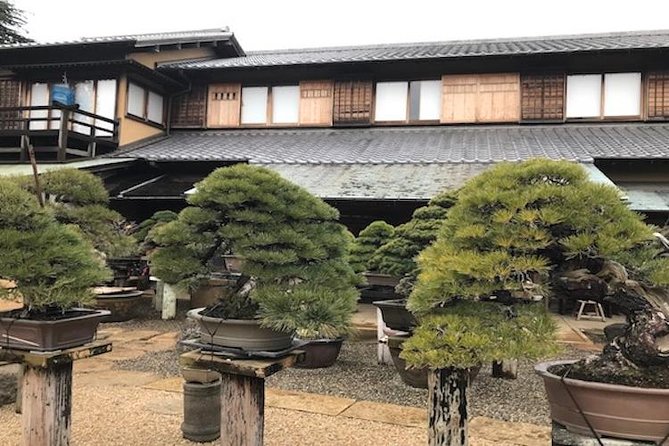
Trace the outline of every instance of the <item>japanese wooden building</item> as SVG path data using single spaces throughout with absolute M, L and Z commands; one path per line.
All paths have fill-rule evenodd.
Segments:
M 5 174 L 25 172 L 26 150 L 32 144 L 44 170 L 70 165 L 90 169 L 103 176 L 111 193 L 114 206 L 133 219 L 143 219 L 159 208 L 180 209 L 195 183 L 217 167 L 243 162 L 266 166 L 339 207 L 345 222 L 355 230 L 380 217 L 397 224 L 439 191 L 456 187 L 498 161 L 516 162 L 535 157 L 572 160 L 584 164 L 594 180 L 616 184 L 633 209 L 646 214 L 653 223 L 666 223 L 669 211 L 669 31 L 640 32 L 489 40 L 391 44 L 349 47 L 245 52 L 227 28 L 159 34 L 90 38 L 64 43 L 0 46 L 0 172 Z M 63 107 L 52 102 L 53 85 L 66 81 L 74 89 L 75 107 Z

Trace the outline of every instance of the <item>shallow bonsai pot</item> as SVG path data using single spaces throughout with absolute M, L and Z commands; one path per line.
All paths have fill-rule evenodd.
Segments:
M 398 372 L 402 381 L 410 387 L 426 389 L 428 388 L 428 374 L 429 368 L 425 367 L 421 368 L 407 368 L 406 361 L 399 356 L 402 350 L 402 343 L 407 340 L 409 336 L 388 336 L 388 346 L 394 366 Z
M 386 326 L 394 330 L 410 332 L 417 326 L 417 322 L 414 316 L 406 307 L 406 299 L 396 299 L 394 300 L 375 301 L 372 303 L 381 310 L 383 320 Z
M 372 272 L 363 272 L 362 274 L 365 278 L 367 283 L 372 286 L 376 286 L 393 287 L 393 288 L 399 284 L 400 279 L 396 277 L 385 274 L 383 274 Z
M 226 269 L 230 272 L 238 273 L 242 271 L 241 270 L 243 259 L 242 257 L 234 255 L 222 255 Z
M 98 326 L 102 319 L 110 315 L 110 311 L 76 308 L 65 311 L 66 317 L 55 320 L 44 320 L 20 319 L 15 317 L 21 310 L 16 310 L 6 313 L 0 313 L 0 347 L 37 351 L 49 351 L 66 349 L 86 344 L 92 341 L 95 337 Z
M 338 338 L 336 339 L 326 339 L 312 340 L 307 344 L 299 348 L 305 352 L 305 356 L 304 360 L 296 364 L 295 367 L 309 369 L 330 367 L 335 363 L 341 349 L 344 339 L 342 338 Z
M 143 292 L 138 290 L 133 291 L 127 291 L 116 293 L 96 295 L 95 309 L 108 310 L 112 313 L 101 322 L 123 322 L 132 319 L 136 316 L 137 308 L 143 297 Z
M 230 348 L 237 348 L 249 351 L 274 351 L 288 349 L 292 344 L 293 334 L 281 332 L 267 328 L 261 327 L 259 320 L 222 319 L 200 315 L 204 308 L 191 309 L 186 315 L 190 318 L 199 322 L 200 328 L 200 336 L 202 342 Z
M 586 422 L 566 390 L 569 390 L 595 431 L 600 435 L 616 438 L 660 442 L 667 436 L 669 425 L 669 389 L 661 389 L 645 388 L 585 381 L 566 377 L 562 383 L 561 377 L 548 371 L 551 366 L 569 364 L 576 361 L 565 360 L 540 363 L 535 366 L 535 372 L 543 378 L 550 406 L 552 419 L 572 432 L 584 435 L 592 435 Z

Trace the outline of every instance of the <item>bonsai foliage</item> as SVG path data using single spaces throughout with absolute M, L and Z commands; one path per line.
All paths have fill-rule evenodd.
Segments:
M 9 0 L 0 0 L 0 44 L 11 44 L 32 42 L 32 39 L 28 38 L 21 32 L 26 23 L 24 11 L 17 8 Z
M 422 253 L 419 260 L 420 272 L 417 284 L 407 305 L 416 314 L 429 317 L 405 346 L 404 354 L 411 364 L 458 368 L 471 365 L 471 361 L 459 362 L 466 355 L 489 359 L 488 347 L 472 346 L 468 338 L 446 335 L 455 318 L 460 322 L 478 328 L 477 318 L 497 335 L 494 358 L 535 358 L 550 351 L 552 326 L 541 310 L 528 303 L 539 295 L 548 296 L 549 286 L 572 272 L 586 270 L 594 274 L 600 273 L 606 260 L 624 263 L 636 279 L 656 285 L 667 284 L 668 259 L 652 259 L 653 230 L 625 206 L 615 188 L 588 181 L 585 170 L 577 164 L 544 160 L 533 160 L 519 164 L 502 164 L 485 172 L 467 183 L 459 193 L 457 202 L 451 209 L 435 243 Z M 480 314 L 472 313 L 466 322 L 457 316 L 462 305 L 480 304 Z M 492 306 L 505 317 L 492 317 L 486 307 Z M 517 340 L 516 330 L 524 331 L 522 344 Z
M 56 219 L 62 223 L 75 225 L 97 250 L 109 257 L 123 257 L 132 255 L 137 252 L 137 242 L 128 234 L 130 226 L 119 213 L 108 208 L 109 197 L 100 178 L 88 172 L 75 169 L 64 169 L 41 174 L 40 179 L 43 191 L 49 205 L 53 208 Z M 26 189 L 34 193 L 36 188 L 32 177 L 19 178 L 19 183 Z
M 149 235 L 161 246 L 152 256 L 153 273 L 167 282 L 192 285 L 212 272 L 211 259 L 230 251 L 243 258 L 242 273 L 252 279 L 254 287 L 249 296 L 249 304 L 258 305 L 258 314 L 265 326 L 286 331 L 298 330 L 301 335 L 317 337 L 342 334 L 348 330 L 357 295 L 354 285 L 359 281 L 347 261 L 349 241 L 346 229 L 337 222 L 339 212 L 303 189 L 285 180 L 275 173 L 262 168 L 242 164 L 216 170 L 196 186 L 198 191 L 188 198 L 191 207 L 184 209 L 176 220 L 155 228 Z
M 50 210 L 41 208 L 33 195 L 9 181 L 3 181 L 0 185 L 0 239 L 0 277 L 15 283 L 16 287 L 11 289 L 0 289 L 0 297 L 12 297 L 21 296 L 29 310 L 43 310 L 49 307 L 68 308 L 90 301 L 93 297 L 91 287 L 107 279 L 108 272 L 94 254 L 93 246 L 83 239 L 75 228 L 58 223 Z
M 146 241 L 148 235 L 151 230 L 158 225 L 170 222 L 178 218 L 178 214 L 169 210 L 162 210 L 156 212 L 149 218 L 140 223 L 134 231 L 132 235 L 136 239 L 138 243 L 142 243 Z
M 448 210 L 455 201 L 455 195 L 450 192 L 445 192 L 434 197 L 427 206 L 419 208 L 415 211 L 410 221 L 397 227 L 392 237 L 373 254 L 369 263 L 370 268 L 375 271 L 397 277 L 401 277 L 413 273 L 417 267 L 415 259 L 419 253 L 433 242 L 436 238 L 438 230 L 445 218 Z
M 374 221 L 360 232 L 359 236 L 355 240 L 351 246 L 350 263 L 355 272 L 370 271 L 369 261 L 377 249 L 389 241 L 394 232 L 394 227 L 383 221 Z

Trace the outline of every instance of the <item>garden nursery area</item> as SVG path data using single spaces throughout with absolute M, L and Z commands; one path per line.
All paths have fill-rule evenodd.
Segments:
M 161 210 L 143 222 L 131 222 L 109 207 L 109 196 L 100 177 L 77 169 L 60 169 L 31 176 L 0 177 L 0 445 L 316 445 L 669 445 L 669 227 L 651 226 L 629 208 L 617 188 L 591 181 L 581 164 L 535 158 L 522 163 L 497 163 L 455 190 L 443 191 L 399 226 L 377 220 L 355 235 L 339 222 L 339 211 L 303 188 L 260 166 L 241 164 L 216 169 L 196 185 L 182 211 Z

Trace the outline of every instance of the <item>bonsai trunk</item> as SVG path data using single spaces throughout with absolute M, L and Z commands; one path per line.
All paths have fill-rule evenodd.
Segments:
M 454 446 L 459 445 L 464 446 L 468 445 L 468 420 L 467 389 L 469 382 L 469 371 L 465 369 L 444 369 L 430 370 L 428 374 L 428 388 L 429 392 L 428 401 L 428 417 L 429 421 L 428 432 L 428 445 L 433 446 Z

